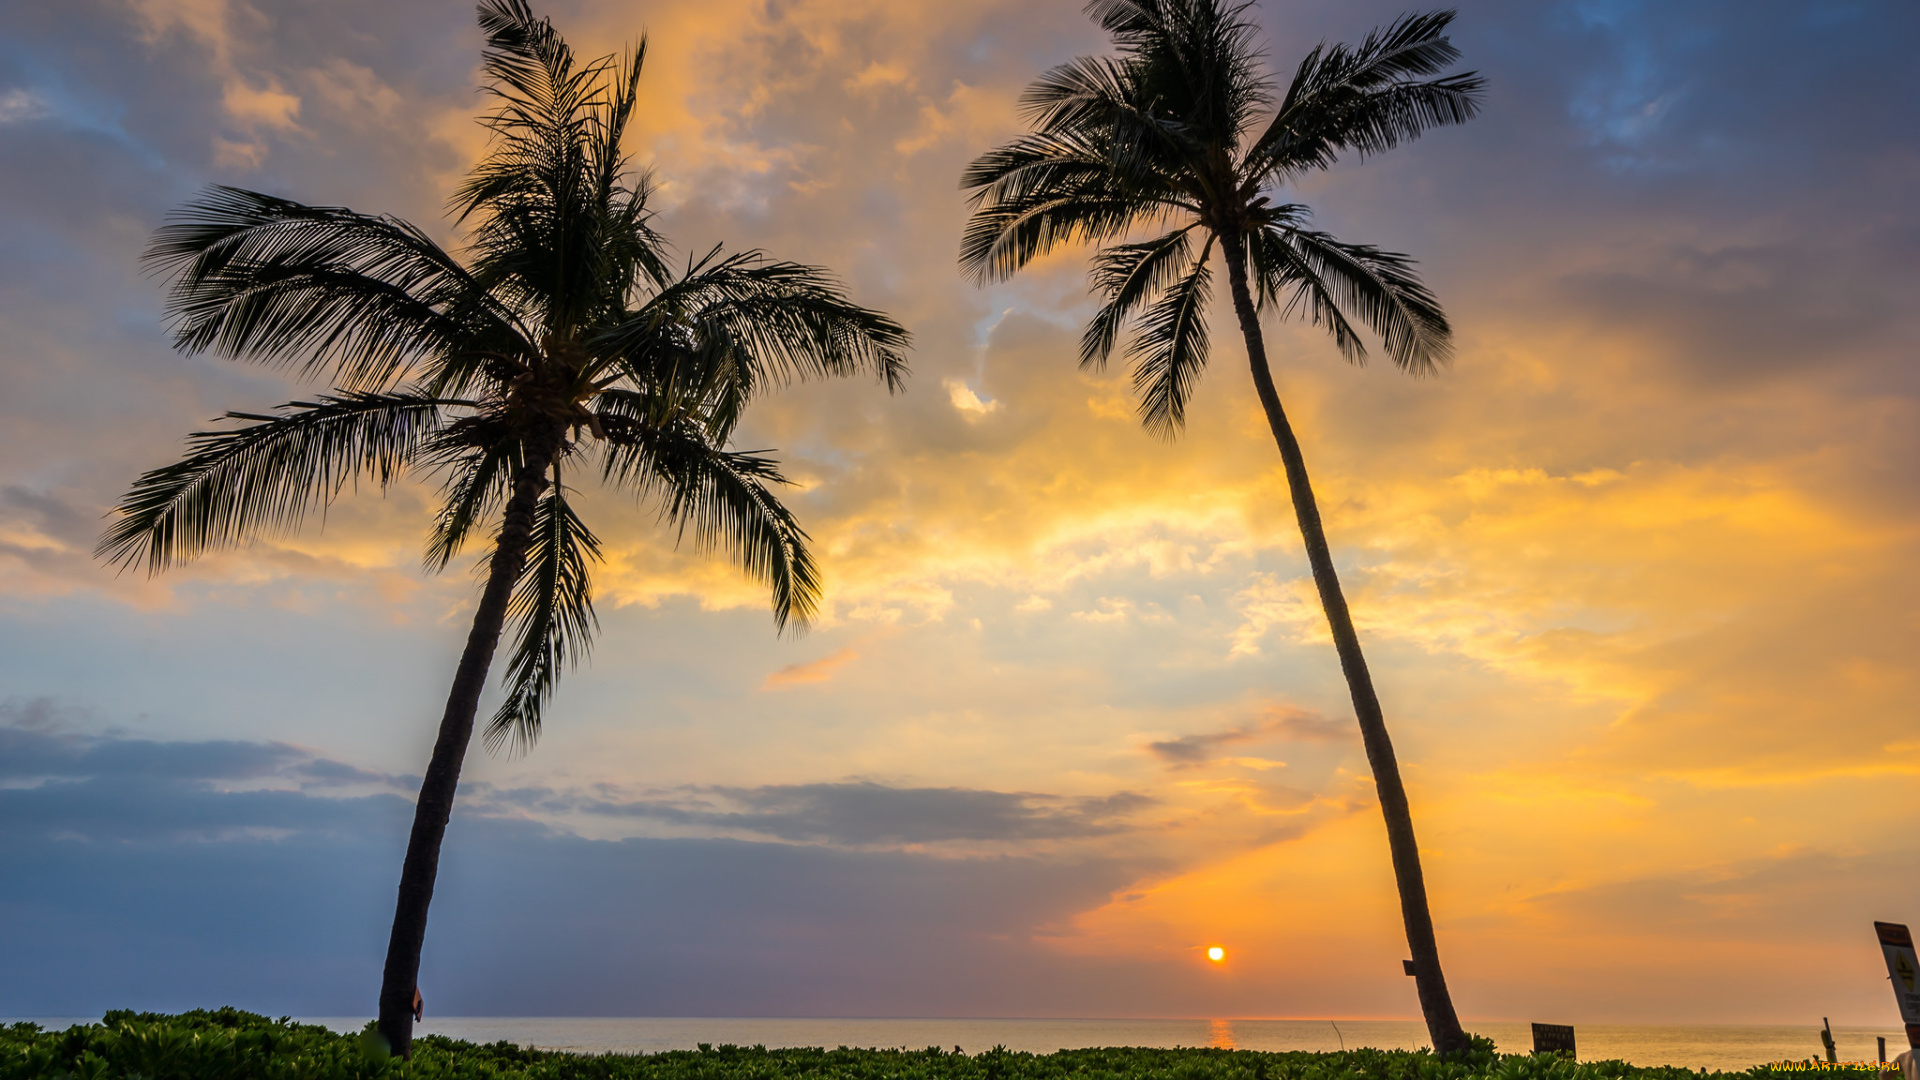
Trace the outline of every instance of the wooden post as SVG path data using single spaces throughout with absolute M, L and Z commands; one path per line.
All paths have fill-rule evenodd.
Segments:
M 1827 1063 L 1837 1063 L 1837 1051 L 1835 1041 L 1831 1031 L 1829 1019 L 1823 1016 L 1823 1030 L 1821 1034 L 1821 1038 L 1825 1051 Z

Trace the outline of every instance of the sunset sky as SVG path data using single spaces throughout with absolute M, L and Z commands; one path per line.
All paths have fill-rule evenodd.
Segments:
M 906 393 L 860 380 L 794 387 L 756 403 L 737 445 L 778 450 L 826 572 L 825 613 L 808 636 L 777 636 L 761 588 L 673 540 L 644 505 L 588 498 L 608 558 L 598 577 L 602 630 L 590 664 L 567 678 L 530 756 L 471 755 L 427 942 L 421 987 L 438 1014 L 1417 1017 L 1379 807 L 1229 311 L 1215 312 L 1215 356 L 1182 439 L 1159 441 L 1135 422 L 1125 370 L 1077 371 L 1088 253 L 1069 250 L 985 290 L 956 270 L 963 164 L 1021 130 L 1017 93 L 1048 66 L 1106 46 L 1075 0 L 566 0 L 539 7 L 589 58 L 649 36 L 635 158 L 658 171 L 657 223 L 683 258 L 721 243 L 824 266 L 915 334 Z M 1335 234 L 1413 254 L 1456 326 L 1456 363 L 1434 379 L 1345 364 L 1320 330 L 1276 321 L 1268 339 L 1409 783 L 1447 973 L 1465 1019 L 1895 1023 L 1871 920 L 1920 921 L 1920 9 L 1905 0 L 1462 0 L 1453 38 L 1490 85 L 1480 118 L 1287 190 Z M 370 1014 L 412 798 L 477 592 L 469 568 L 421 573 L 430 487 L 349 493 L 304 531 L 150 579 L 105 568 L 90 553 L 117 495 L 226 408 L 257 410 L 318 390 L 262 369 L 172 353 L 139 251 L 167 211 L 214 181 L 405 218 L 458 245 L 442 201 L 480 151 L 477 30 L 464 0 L 79 0 L 8 4 L 0 37 L 0 956 L 0 1017 L 233 1004 L 273 1014 Z M 1254 9 L 1280 72 L 1320 40 L 1354 40 L 1407 9 L 1383 0 L 1262 0 Z

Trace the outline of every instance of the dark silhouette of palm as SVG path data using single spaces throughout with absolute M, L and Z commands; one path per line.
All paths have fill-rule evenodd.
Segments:
M 155 235 L 146 258 L 171 276 L 168 309 L 177 349 L 278 365 L 332 383 L 332 392 L 264 414 L 228 413 L 240 426 L 193 434 L 185 459 L 143 475 L 124 498 L 99 548 L 105 558 L 157 572 L 207 550 L 298 527 L 305 513 L 363 478 L 383 487 L 413 472 L 438 476 L 443 500 L 425 555 L 429 569 L 442 569 L 476 538 L 493 540 L 482 591 L 417 802 L 379 1001 L 379 1028 L 398 1054 L 411 1050 L 413 996 L 438 857 L 492 657 L 509 622 L 514 630 L 504 701 L 485 731 L 489 746 L 531 747 L 561 670 L 584 658 L 596 625 L 590 577 L 601 543 L 573 508 L 571 483 L 586 475 L 656 503 L 665 519 L 769 586 L 777 626 L 803 628 L 815 610 L 821 588 L 804 532 L 773 492 L 784 481 L 771 457 L 726 449 L 742 410 L 758 392 L 794 379 L 872 373 L 897 390 L 905 376 L 906 331 L 883 314 L 853 305 L 821 269 L 717 249 L 675 271 L 648 219 L 649 178 L 633 170 L 620 145 L 636 99 L 645 42 L 623 56 L 579 65 L 561 36 L 521 0 L 485 0 L 478 8 L 495 111 L 484 119 L 494 141 L 451 204 L 471 232 L 466 261 L 456 259 L 407 222 L 218 186 L 200 195 Z
M 1080 349 L 1082 366 L 1102 367 L 1124 335 L 1142 422 L 1152 433 L 1176 435 L 1209 352 L 1206 316 L 1216 247 L 1224 266 L 1257 392 L 1283 460 L 1304 545 L 1352 697 L 1386 821 L 1421 1005 L 1437 1052 L 1452 1053 L 1467 1047 L 1442 974 L 1408 804 L 1387 730 L 1334 567 L 1300 448 L 1274 387 L 1262 338 L 1261 312 L 1301 314 L 1330 331 L 1341 354 L 1357 364 L 1367 357 L 1354 320 L 1375 330 L 1395 364 L 1416 375 L 1438 370 L 1449 358 L 1450 330 L 1438 302 L 1414 275 L 1410 258 L 1311 230 L 1306 206 L 1274 201 L 1269 192 L 1350 152 L 1363 156 L 1384 151 L 1435 126 L 1463 122 L 1475 114 L 1482 82 L 1472 73 L 1442 75 L 1460 55 L 1444 35 L 1452 11 L 1402 17 L 1355 45 L 1320 46 L 1308 53 L 1282 96 L 1263 72 L 1247 8 L 1216 0 L 1092 0 L 1085 9 L 1113 36 L 1118 56 L 1080 58 L 1048 71 L 1022 98 L 1033 131 L 976 159 L 962 177 L 975 209 L 962 238 L 961 264 L 980 279 L 1004 279 L 1061 243 L 1101 244 L 1090 277 L 1103 303 L 1086 329 Z M 1143 228 L 1166 228 L 1151 240 L 1128 240 Z

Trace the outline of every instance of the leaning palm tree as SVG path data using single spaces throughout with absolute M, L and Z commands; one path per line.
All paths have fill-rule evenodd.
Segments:
M 1435 1050 L 1448 1054 L 1467 1047 L 1442 974 L 1408 803 L 1381 710 L 1338 579 L 1301 451 L 1275 389 L 1262 337 L 1261 312 L 1300 313 L 1329 329 L 1341 354 L 1357 364 L 1367 356 L 1353 320 L 1373 328 L 1398 367 L 1416 374 L 1432 372 L 1449 360 L 1450 330 L 1437 301 L 1414 275 L 1410 258 L 1311 230 L 1306 206 L 1274 200 L 1273 191 L 1351 151 L 1364 157 L 1475 114 L 1482 83 L 1473 73 L 1441 75 L 1460 55 L 1444 34 L 1453 12 L 1406 16 L 1353 45 L 1320 46 L 1308 53 L 1282 96 L 1263 72 L 1248 4 L 1215 0 L 1092 0 L 1085 9 L 1113 36 L 1118 56 L 1080 58 L 1050 70 L 1022 98 L 1033 131 L 976 159 L 963 176 L 974 210 L 963 236 L 960 263 L 980 280 L 1004 279 L 1062 243 L 1100 243 L 1090 277 L 1102 304 L 1083 334 L 1081 366 L 1101 368 L 1123 338 L 1145 428 L 1170 438 L 1183 427 L 1187 403 L 1208 358 L 1207 309 L 1216 247 L 1224 264 L 1256 391 L 1281 454 L 1304 545 L 1352 698 L 1385 817 L 1419 997 Z M 1143 227 L 1167 230 L 1149 240 L 1131 239 Z
M 410 1052 L 417 975 L 438 857 L 489 669 L 503 630 L 513 625 L 504 699 L 485 731 L 490 747 L 532 745 L 561 670 L 583 658 L 596 625 L 589 574 L 601 544 L 576 511 L 572 483 L 587 475 L 656 503 L 665 520 L 769 586 L 776 625 L 803 628 L 815 610 L 821 588 L 804 532 L 773 492 L 784 480 L 769 456 L 726 449 L 742 410 L 757 392 L 793 379 L 871 373 L 896 390 L 905 376 L 906 332 L 887 316 L 849 303 L 831 277 L 812 267 L 716 250 L 674 269 L 649 221 L 647 179 L 622 154 L 622 137 L 635 105 L 644 47 L 580 65 L 558 33 L 521 0 L 485 0 L 478 8 L 495 111 L 485 118 L 493 145 L 451 202 L 471 241 L 463 262 L 406 222 L 220 186 L 203 193 L 156 234 L 146 258 L 172 278 L 167 306 L 177 349 L 278 365 L 331 382 L 332 391 L 263 414 L 227 413 L 239 425 L 193 434 L 183 460 L 144 474 L 123 499 L 99 549 L 104 558 L 156 572 L 209 550 L 297 527 L 304 514 L 362 478 L 384 487 L 415 471 L 439 478 L 442 499 L 425 553 L 428 569 L 441 570 L 478 538 L 491 537 L 482 590 L 417 801 L 379 999 L 378 1027 L 396 1053 Z

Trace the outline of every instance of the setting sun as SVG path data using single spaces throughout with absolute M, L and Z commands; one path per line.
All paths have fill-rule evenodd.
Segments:
M 1213 946 L 1206 949 L 1206 954 L 1209 960 L 1216 963 L 1223 962 L 1225 957 L 1225 951 L 1223 947 L 1217 946 Z

